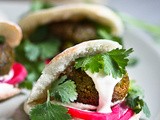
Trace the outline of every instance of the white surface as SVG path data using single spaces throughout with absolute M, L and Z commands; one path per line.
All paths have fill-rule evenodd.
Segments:
M 14 113 L 17 108 L 27 99 L 29 93 L 30 92 L 25 90 L 21 92 L 22 93 L 18 95 L 5 101 L 0 103 L 0 120 L 8 120 Z
M 159 73 L 160 65 L 160 55 L 158 51 L 160 51 L 154 46 L 156 46 L 152 39 L 146 34 L 138 30 L 133 29 L 129 29 L 125 34 L 125 42 L 127 47 L 133 47 L 135 51 L 135 53 L 134 51 L 135 56 L 139 58 L 139 63 L 136 67 L 132 68 L 129 69 L 129 72 L 130 78 L 136 79 L 138 83 L 145 91 L 146 102 L 147 102 L 151 111 L 152 117 L 151 115 L 151 120 L 160 120 L 160 103 L 159 105 L 160 97 L 160 93 L 159 95 L 160 87 L 160 71 Z M 9 4 L 5 2 L 0 1 L 0 11 L 1 11 L 7 15 L 10 20 L 14 21 L 18 21 L 18 20 L 22 14 L 23 13 L 27 11 L 29 4 L 28 2 L 12 2 Z M 119 7 L 120 11 L 122 8 L 124 12 L 128 8 L 123 9 L 122 5 L 123 4 L 118 5 L 116 2 L 115 5 L 112 5 L 118 8 Z M 4 110 L 2 109 L 4 108 L 0 107 L 0 112 Z M 114 0 L 110 3 L 115 3 L 113 2 L 118 0 Z M 141 13 L 137 13 L 138 16 Z M 14 104 L 16 103 L 15 101 Z
M 127 30 L 124 37 L 125 43 L 127 48 L 131 48 L 130 47 L 134 48 L 134 56 L 136 56 L 139 60 L 138 65 L 132 68 L 128 68 L 129 75 L 131 79 L 135 79 L 140 86 L 144 89 L 145 93 L 145 100 L 148 104 L 152 115 L 151 116 L 151 120 L 159 120 L 158 116 L 160 113 L 160 103 L 159 105 L 160 97 L 160 93 L 159 95 L 160 87 L 160 71 L 159 73 L 160 65 L 160 55 L 158 51 L 154 46 L 155 43 L 152 43 L 153 41 L 148 35 L 139 30 L 133 28 Z

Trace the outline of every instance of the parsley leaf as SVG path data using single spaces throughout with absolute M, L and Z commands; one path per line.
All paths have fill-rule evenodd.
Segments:
M 36 61 L 38 58 L 40 54 L 40 53 L 39 49 L 37 45 L 33 44 L 28 40 L 26 40 L 25 43 L 24 49 L 26 57 L 31 61 Z
M 51 87 L 51 96 L 54 96 L 55 99 L 58 100 L 62 101 L 64 103 L 68 103 L 72 102 L 77 99 L 77 95 L 78 95 L 76 91 L 76 86 L 74 82 L 70 80 L 67 80 L 67 76 L 62 76 L 61 78 L 54 81 Z
M 129 60 L 127 58 L 129 55 L 133 50 L 131 49 L 127 50 L 123 49 L 117 49 L 110 51 L 106 53 L 97 54 L 92 56 L 89 56 L 81 58 L 76 59 L 75 63 L 75 67 L 76 69 L 80 68 L 85 71 L 89 70 L 93 73 L 95 72 L 99 72 L 101 69 L 106 75 L 110 75 L 110 74 L 115 78 L 120 77 L 124 74 L 126 73 L 125 67 L 126 67 Z
M 43 42 L 38 45 L 38 46 L 40 50 L 39 49 L 40 53 L 40 57 L 42 60 L 46 60 L 47 58 L 51 58 L 57 54 L 59 50 L 60 44 L 59 40 L 55 39 L 51 39 L 49 40 L 47 41 L 49 42 Z
M 111 55 L 111 57 L 115 63 L 116 65 L 114 66 L 119 65 L 117 67 L 119 68 L 119 72 L 123 74 L 125 74 L 125 67 L 127 66 L 128 62 L 129 61 L 127 57 L 128 57 L 131 52 L 133 52 L 133 49 L 132 48 L 128 50 L 122 49 L 115 49 L 109 52 L 108 53 L 110 57 Z
M 102 60 L 102 56 L 100 53 L 99 55 L 91 56 L 89 56 L 81 58 L 76 59 L 75 66 L 76 69 L 81 68 L 86 71 L 86 70 L 90 69 L 92 73 L 97 72 L 99 72 L 99 69 L 102 69 L 101 58 Z
M 60 43 L 58 39 L 55 39 L 51 38 L 47 40 L 42 42 L 36 43 L 34 43 L 27 39 L 22 41 L 20 45 L 15 49 L 16 57 L 16 61 L 22 63 L 26 68 L 28 72 L 28 75 L 25 81 L 20 84 L 20 87 L 24 88 L 31 89 L 34 83 L 38 78 L 41 74 L 41 72 L 45 65 L 45 63 L 44 61 L 49 58 L 51 58 L 57 54 L 59 49 Z
M 135 84 L 135 81 L 131 81 L 130 84 L 130 85 L 127 97 L 126 98 L 126 102 L 129 107 L 132 108 L 135 113 L 139 113 L 142 109 L 143 111 L 143 112 L 146 116 L 147 117 L 149 118 L 151 114 L 150 115 L 150 111 L 146 103 L 143 99 L 144 97 L 143 92 L 141 88 Z
M 68 111 L 66 108 L 60 105 L 52 104 L 50 101 L 50 96 L 48 91 L 48 95 L 47 100 L 45 103 L 37 105 L 33 108 L 31 110 L 29 114 L 30 115 L 30 119 L 33 120 L 67 120 L 71 119 L 71 116 L 67 113 Z
M 127 100 L 127 104 L 131 109 L 132 107 L 132 109 L 136 114 L 140 112 L 141 111 L 144 104 L 143 100 L 138 97 L 140 96 L 138 96 L 134 98 L 129 94 L 128 93 Z
M 123 73 L 120 72 L 119 67 L 116 62 L 112 59 L 112 57 L 108 55 L 104 55 L 103 58 L 104 62 L 104 66 L 103 69 L 105 74 L 108 75 L 112 74 L 112 75 L 114 78 L 121 77 Z
M 43 60 L 47 60 L 45 59 L 51 58 L 57 54 L 59 50 L 60 44 L 59 40 L 51 38 L 51 39 L 44 41 L 46 42 L 35 43 L 31 42 L 28 40 L 24 40 L 24 45 L 22 46 L 24 46 L 23 50 L 24 48 L 24 53 L 26 57 L 29 61 L 36 61 L 40 59 Z

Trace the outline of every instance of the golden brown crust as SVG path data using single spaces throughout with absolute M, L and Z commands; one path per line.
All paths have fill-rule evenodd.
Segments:
M 128 75 L 124 75 L 120 82 L 116 84 L 116 85 L 114 89 L 114 91 L 112 97 L 112 102 L 116 102 L 116 101 L 124 99 L 128 92 L 129 86 L 129 79 Z

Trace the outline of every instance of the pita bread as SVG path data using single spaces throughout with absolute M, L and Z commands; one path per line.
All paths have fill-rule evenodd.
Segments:
M 112 10 L 105 6 L 93 4 L 84 4 L 80 3 L 82 4 L 73 4 L 63 5 L 57 6 L 52 8 L 34 12 L 26 16 L 20 20 L 19 24 L 21 27 L 22 28 L 24 37 L 26 37 L 36 28 L 41 25 L 44 25 L 48 23 L 61 21 L 66 20 L 71 20 L 78 21 L 85 18 L 85 19 L 89 19 L 95 22 L 97 22 L 105 26 L 110 27 L 113 35 L 115 35 L 120 36 L 123 32 L 123 25 L 121 20 Z
M 113 49 L 120 48 L 122 48 L 122 46 L 117 43 L 110 40 L 91 40 L 93 41 L 84 42 L 69 48 L 64 51 L 52 59 L 50 63 L 46 66 L 42 72 L 42 74 L 35 85 L 34 86 L 30 95 L 26 103 L 25 104 L 25 109 L 26 113 L 29 113 L 30 109 L 40 101 L 44 100 L 44 98 L 46 98 L 47 89 L 53 81 L 57 79 L 59 77 L 60 73 L 64 71 L 69 64 L 73 61 L 78 58 L 83 57 L 87 55 L 93 55 L 97 53 L 102 53 L 110 51 Z
M 8 21 L 0 21 L 0 36 L 4 36 L 5 37 L 5 41 L 7 42 L 9 46 L 13 48 L 19 45 L 21 41 L 22 37 L 22 33 L 21 29 L 18 25 Z

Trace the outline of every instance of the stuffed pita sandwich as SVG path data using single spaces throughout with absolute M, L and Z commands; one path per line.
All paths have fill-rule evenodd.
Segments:
M 15 56 L 14 49 L 16 47 L 20 44 L 22 36 L 22 32 L 19 26 L 11 22 L 7 21 L 0 21 L 0 102 L 10 98 L 20 93 L 20 89 L 17 87 L 20 82 L 24 81 L 26 76 L 27 76 L 27 72 L 25 68 L 22 64 L 15 62 L 14 57 Z
M 52 119 L 63 120 L 73 119 L 96 120 L 127 120 L 131 118 L 139 118 L 142 110 L 142 108 L 146 108 L 146 105 L 141 96 L 132 95 L 132 91 L 138 91 L 130 87 L 130 83 L 129 76 L 126 69 L 129 54 L 132 52 L 132 49 L 127 50 L 122 48 L 122 46 L 116 42 L 108 40 L 94 40 L 92 41 L 84 42 L 77 45 L 69 48 L 64 51 L 53 58 L 49 63 L 43 70 L 41 75 L 36 84 L 35 84 L 29 97 L 25 104 L 24 108 L 27 114 L 29 114 L 31 120 L 37 120 L 35 119 L 44 120 Z M 136 102 L 134 105 L 129 103 L 132 101 Z M 146 112 L 149 109 L 145 109 Z

